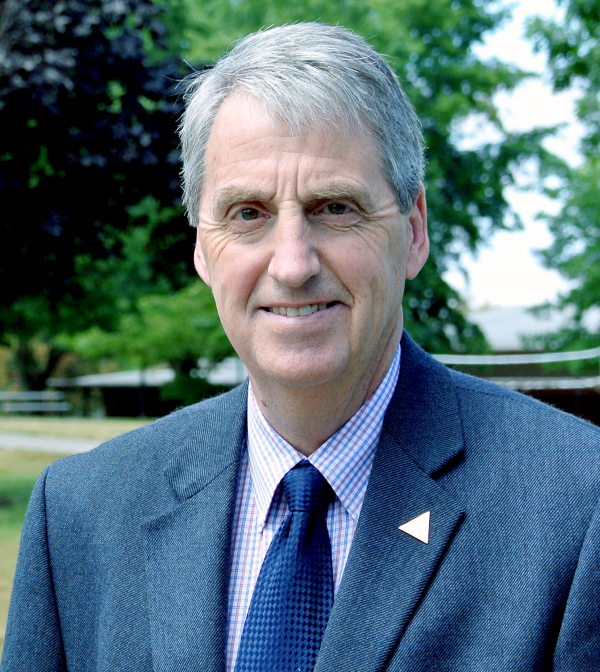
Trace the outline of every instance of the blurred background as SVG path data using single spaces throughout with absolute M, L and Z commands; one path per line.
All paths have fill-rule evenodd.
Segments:
M 447 364 L 537 397 L 600 425 L 600 198 L 600 23 L 600 5 L 594 0 L 530 0 L 512 3 L 477 0 L 76 0 L 3 0 L 0 4 L 0 612 L 1 642 L 21 523 L 31 487 L 40 469 L 62 454 L 87 450 L 104 440 L 185 405 L 230 388 L 245 379 L 245 371 L 221 329 L 210 291 L 196 278 L 191 264 L 194 238 L 181 207 L 177 126 L 182 107 L 182 78 L 210 65 L 235 39 L 262 27 L 315 19 L 352 28 L 388 57 L 422 120 L 427 149 L 427 187 L 432 253 L 424 271 L 408 286 L 405 302 L 406 328 L 420 344 Z
M 85 417 L 156 417 L 240 383 L 246 374 L 221 329 L 209 290 L 195 277 L 191 263 L 194 236 L 184 219 L 181 204 L 177 126 L 182 104 L 182 77 L 208 66 L 238 37 L 265 26 L 315 19 L 352 28 L 388 56 L 422 120 L 428 156 L 427 185 L 432 255 L 422 274 L 408 286 L 405 304 L 407 330 L 433 354 L 475 354 L 590 350 L 599 345 L 596 306 L 599 243 L 598 162 L 600 52 L 597 3 L 586 0 L 507 3 L 482 0 L 346 0 L 334 3 L 318 0 L 173 0 L 159 4 L 146 0 L 8 0 L 2 5 L 0 63 L 0 416 L 64 414 Z M 494 378 L 539 378 L 598 377 L 598 360 L 591 357 L 505 371 L 482 359 L 472 372 Z M 523 380 L 512 386 L 532 393 Z M 462 360 L 449 358 L 446 362 L 462 368 Z

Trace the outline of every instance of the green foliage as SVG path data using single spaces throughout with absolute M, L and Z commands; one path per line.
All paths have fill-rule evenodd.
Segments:
M 210 384 L 206 379 L 198 377 L 194 378 L 187 374 L 179 373 L 172 382 L 165 385 L 160 389 L 160 397 L 161 401 L 175 401 L 178 406 L 186 406 L 217 395 L 227 391 L 229 388 Z
M 600 345 L 600 331 L 592 313 L 600 307 L 600 201 L 598 197 L 600 186 L 600 100 L 598 96 L 600 85 L 600 5 L 588 0 L 564 0 L 560 3 L 566 10 L 565 20 L 560 22 L 538 19 L 530 24 L 530 33 L 537 49 L 547 52 L 556 91 L 574 87 L 580 94 L 576 106 L 577 115 L 585 131 L 580 147 L 584 162 L 578 167 L 566 170 L 560 187 L 548 190 L 549 195 L 562 200 L 563 206 L 556 216 L 544 215 L 554 239 L 552 245 L 539 254 L 545 267 L 557 269 L 571 284 L 571 288 L 559 297 L 555 303 L 543 306 L 541 310 L 564 309 L 571 319 L 561 332 L 538 340 L 543 346 L 558 350 L 581 349 Z M 579 364 L 577 371 L 597 368 L 595 363 Z
M 583 155 L 600 155 L 600 102 L 597 95 L 600 87 L 600 5 L 594 0 L 558 0 L 559 6 L 563 7 L 566 13 L 564 21 L 557 22 L 552 20 L 537 19 L 530 24 L 529 33 L 537 50 L 545 52 L 548 57 L 555 89 L 560 91 L 574 86 L 581 94 L 576 105 L 577 116 L 584 126 L 586 131 L 581 147 Z
M 182 287 L 188 280 L 191 264 L 185 253 L 190 249 L 180 202 L 179 159 L 176 120 L 180 108 L 175 85 L 181 74 L 178 63 L 165 57 L 164 26 L 159 20 L 160 10 L 151 0 L 66 0 L 54 4 L 43 0 L 25 0 L 0 4 L 0 124 L 4 130 L 0 136 L 0 235 L 5 244 L 0 246 L 0 343 L 13 346 L 23 387 L 39 389 L 60 358 L 54 338 L 60 332 L 75 333 L 95 324 L 107 329 L 114 328 L 122 311 L 129 310 L 140 295 Z M 36 360 L 35 353 L 41 343 L 53 352 L 46 364 Z
M 173 366 L 177 372 L 187 373 L 196 366 L 197 359 L 202 356 L 213 362 L 218 362 L 234 353 L 221 325 L 210 289 L 199 280 L 195 280 L 188 287 L 168 295 L 148 295 L 140 298 L 136 305 L 136 310 L 122 315 L 117 330 L 107 331 L 94 327 L 73 337 L 62 337 L 61 344 L 91 359 L 116 357 L 122 368 L 147 367 L 167 362 Z
M 135 318 L 138 299 L 151 293 L 166 293 L 172 290 L 173 282 L 165 275 L 157 275 L 156 270 L 164 262 L 160 259 L 161 249 L 156 242 L 159 235 L 165 245 L 176 244 L 181 233 L 175 231 L 160 233 L 160 228 L 180 215 L 180 208 L 175 206 L 163 206 L 152 196 L 146 196 L 136 205 L 124 208 L 129 217 L 130 227 L 122 230 L 106 224 L 98 234 L 106 253 L 100 259 L 82 243 L 80 252 L 73 256 L 73 282 L 78 283 L 77 295 L 66 294 L 58 301 L 44 292 L 33 295 L 23 295 L 13 302 L 6 313 L 3 324 L 5 343 L 11 346 L 20 381 L 28 389 L 45 389 L 46 381 L 69 349 L 66 336 L 88 331 L 91 321 L 100 332 L 117 329 L 119 316 Z M 190 277 L 185 273 L 179 282 L 183 284 Z
M 388 55 L 422 120 L 428 155 L 427 185 L 432 257 L 419 277 L 409 284 L 405 301 L 406 325 L 421 344 L 433 351 L 481 351 L 487 348 L 481 332 L 465 320 L 461 299 L 440 277 L 465 249 L 474 249 L 494 230 L 519 226 L 518 218 L 509 211 L 503 193 L 519 163 L 532 157 L 547 163 L 550 158 L 541 148 L 542 131 L 513 136 L 503 129 L 492 100 L 495 91 L 513 88 L 526 74 L 497 61 L 481 64 L 472 49 L 507 16 L 485 0 L 342 0 L 336 3 L 312 0 L 169 0 L 169 11 L 161 16 L 150 0 L 67 0 L 50 7 L 42 0 L 14 3 L 0 57 L 0 122 L 12 131 L 0 140 L 0 191 L 4 205 L 0 228 L 14 246 L 0 251 L 0 332 L 21 353 L 22 379 L 27 386 L 41 386 L 65 347 L 93 360 L 116 357 L 123 368 L 170 362 L 179 376 L 166 394 L 194 396 L 200 383 L 187 376 L 200 355 L 215 362 L 233 352 L 220 326 L 210 291 L 191 277 L 192 230 L 186 230 L 179 202 L 176 122 L 181 103 L 173 95 L 179 74 L 177 64 L 165 58 L 165 53 L 183 52 L 192 63 L 207 63 L 222 54 L 233 40 L 265 26 L 311 19 L 345 25 L 369 39 L 375 48 Z M 472 150 L 459 149 L 457 127 L 472 114 L 494 127 L 499 141 L 477 143 Z M 45 344 L 46 362 L 35 362 L 36 342 Z
M 135 303 L 135 309 L 123 314 L 115 330 L 105 331 L 96 326 L 86 331 L 71 337 L 64 335 L 58 339 L 65 349 L 74 351 L 90 360 L 116 359 L 122 369 L 145 368 L 168 362 L 176 373 L 175 379 L 160 390 L 161 401 L 175 401 L 180 405 L 188 405 L 226 390 L 208 383 L 204 378 L 190 376 L 197 368 L 200 355 L 209 362 L 209 366 L 235 354 L 222 328 L 211 291 L 204 283 L 197 279 L 187 287 L 169 295 L 148 294 Z

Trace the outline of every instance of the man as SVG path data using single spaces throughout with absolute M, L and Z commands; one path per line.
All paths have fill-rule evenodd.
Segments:
M 195 261 L 200 276 L 212 287 L 224 328 L 249 371 L 249 383 L 228 394 L 181 411 L 86 454 L 59 461 L 44 472 L 34 491 L 24 529 L 1 670 L 261 671 L 368 672 L 598 670 L 600 645 L 600 435 L 596 428 L 515 393 L 445 369 L 417 347 L 403 331 L 401 299 L 405 280 L 417 276 L 428 252 L 421 138 L 416 118 L 389 66 L 364 41 L 343 29 L 301 23 L 251 35 L 191 85 L 182 129 L 186 205 L 197 234 Z

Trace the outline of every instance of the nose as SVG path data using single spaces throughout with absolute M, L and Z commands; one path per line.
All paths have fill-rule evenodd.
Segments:
M 320 260 L 311 240 L 310 226 L 302 213 L 280 213 L 273 232 L 274 238 L 273 254 L 268 269 L 269 275 L 286 287 L 301 287 L 312 277 L 318 275 L 320 271 Z

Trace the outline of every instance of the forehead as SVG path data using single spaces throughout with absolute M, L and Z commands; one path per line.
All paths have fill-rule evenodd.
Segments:
M 219 110 L 212 129 L 205 158 L 206 177 L 203 197 L 207 197 L 217 189 L 238 186 L 253 186 L 267 188 L 275 191 L 288 188 L 293 181 L 298 189 L 309 190 L 336 183 L 355 183 L 363 188 L 378 188 L 383 178 L 376 144 L 372 137 L 363 131 L 356 129 L 310 127 L 305 132 L 295 133 L 283 122 L 267 112 L 261 103 L 250 95 L 236 93 L 226 99 Z

